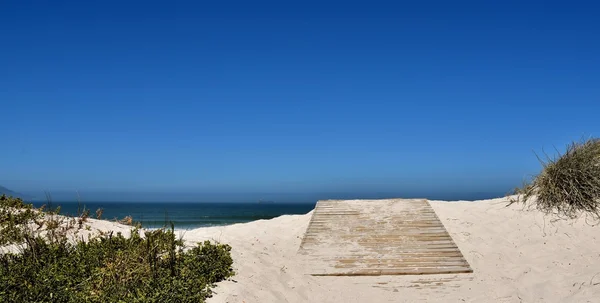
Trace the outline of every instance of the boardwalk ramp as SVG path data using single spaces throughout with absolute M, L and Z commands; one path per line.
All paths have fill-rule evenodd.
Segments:
M 307 273 L 312 275 L 333 276 L 417 275 L 424 274 L 467 273 L 472 272 L 471 268 L 426 199 L 385 199 L 383 200 L 326 200 L 318 202 L 298 252 L 305 257 Z

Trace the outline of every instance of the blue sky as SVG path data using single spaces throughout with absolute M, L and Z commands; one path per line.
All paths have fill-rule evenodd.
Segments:
M 0 185 L 22 192 L 54 191 L 167 193 L 341 193 L 359 196 L 381 195 L 438 197 L 450 193 L 465 197 L 478 192 L 504 193 L 541 168 L 532 151 L 553 150 L 583 136 L 599 136 L 600 82 L 600 9 L 594 3 L 505 1 L 501 3 L 430 1 L 408 4 L 370 2 L 229 2 L 221 5 L 199 1 L 188 2 L 116 1 L 3 1 L 0 5 L 0 104 L 2 116 Z

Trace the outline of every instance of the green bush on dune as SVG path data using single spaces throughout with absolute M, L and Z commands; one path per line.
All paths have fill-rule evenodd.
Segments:
M 538 209 L 546 213 L 553 213 L 570 218 L 575 218 L 582 212 L 591 214 L 600 219 L 600 139 L 593 138 L 570 144 L 565 153 L 553 159 L 540 160 L 543 166 L 541 173 L 534 177 L 531 182 L 516 190 L 515 194 L 520 194 L 518 202 L 529 202 Z
M 139 228 L 132 228 L 131 237 L 125 237 L 119 233 L 95 237 L 87 241 L 69 242 L 65 233 L 54 233 L 54 237 L 43 237 L 35 232 L 37 227 L 52 226 L 40 213 L 19 199 L 2 196 L 0 200 L 0 245 L 15 244 L 21 247 L 20 252 L 0 254 L 0 302 L 204 302 L 211 294 L 211 286 L 233 275 L 230 245 L 214 244 L 207 241 L 185 251 L 183 241 L 176 238 L 173 228 L 147 231 L 141 237 Z M 62 227 L 54 224 L 55 231 Z

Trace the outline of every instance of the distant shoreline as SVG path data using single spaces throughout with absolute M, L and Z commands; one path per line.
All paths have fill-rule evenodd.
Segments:
M 131 216 L 135 222 L 140 222 L 145 228 L 157 228 L 174 224 L 176 229 L 190 229 L 202 227 L 219 226 L 241 223 L 245 223 L 257 220 L 271 219 L 283 215 L 305 214 L 314 209 L 315 203 L 259 203 L 255 202 L 239 203 L 232 202 L 226 203 L 196 202 L 109 202 L 98 202 L 52 201 L 51 208 L 61 207 L 60 213 L 66 215 L 76 215 L 84 209 L 89 210 L 91 218 L 96 218 L 96 209 L 103 208 L 101 219 L 121 219 L 127 216 Z M 33 202 L 34 206 L 39 207 L 49 204 L 45 202 Z

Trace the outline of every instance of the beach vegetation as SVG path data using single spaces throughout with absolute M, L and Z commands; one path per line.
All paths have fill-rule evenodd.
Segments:
M 97 219 L 101 220 L 102 218 L 102 217 L 104 210 L 103 208 L 98 208 L 96 211 L 96 219 Z
M 568 145 L 565 152 L 554 157 L 547 156 L 543 159 L 537 156 L 542 166 L 542 171 L 515 191 L 517 198 L 511 202 L 521 202 L 532 206 L 546 213 L 556 214 L 562 217 L 574 218 L 583 213 L 590 214 L 600 219 L 600 138 L 592 138 L 575 142 Z
M 212 243 L 208 241 L 187 247 L 182 239 L 175 236 L 174 227 L 144 231 L 137 226 L 131 228 L 130 236 L 109 232 L 102 235 L 74 240 L 68 237 L 68 231 L 80 229 L 80 219 L 65 219 L 54 212 L 50 214 L 25 203 L 20 199 L 0 195 L 0 302 L 203 302 L 210 296 L 215 283 L 231 277 L 234 273 L 232 269 L 231 246 L 224 244 Z M 16 251 L 6 250 L 8 246 L 18 247 Z

